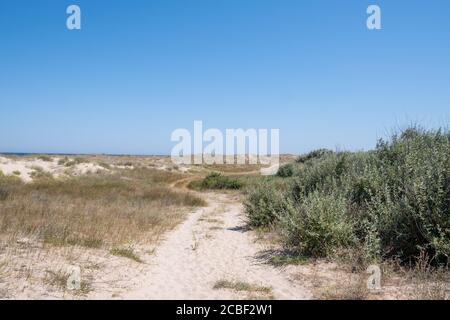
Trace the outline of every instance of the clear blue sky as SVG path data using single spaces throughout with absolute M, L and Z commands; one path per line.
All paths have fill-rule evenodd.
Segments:
M 169 136 L 175 128 L 192 128 L 194 120 L 203 120 L 205 128 L 280 128 L 281 152 L 298 153 L 319 147 L 355 149 L 372 149 L 378 137 L 383 137 L 392 128 L 416 121 L 430 128 L 448 123 L 450 106 L 450 0 L 371 1 L 359 0 L 169 0 L 129 1 L 121 0 L 49 1 L 0 0 L 0 152 L 27 152 L 168 154 L 174 144 Z M 382 10 L 382 31 L 369 31 L 366 27 L 366 9 L 369 4 L 378 4 Z M 82 31 L 69 31 L 66 27 L 66 6 L 78 4 L 82 11 Z

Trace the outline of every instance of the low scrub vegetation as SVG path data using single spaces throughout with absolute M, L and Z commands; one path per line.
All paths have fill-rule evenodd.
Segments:
M 138 255 L 136 254 L 132 248 L 114 248 L 110 250 L 110 252 L 111 254 L 116 256 L 123 257 L 133 260 L 136 262 L 142 263 L 142 261 Z
M 232 178 L 227 176 L 224 176 L 219 173 L 212 173 L 203 179 L 198 181 L 194 181 L 189 184 L 190 188 L 203 190 L 212 189 L 240 189 L 243 187 L 243 183 L 237 179 Z
M 296 167 L 291 163 L 287 164 L 286 164 L 280 167 L 277 172 L 277 176 L 287 178 L 285 177 L 290 177 L 294 175 Z
M 47 162 L 51 162 L 52 160 L 53 159 L 49 156 L 45 155 L 40 155 L 42 156 L 38 156 L 37 158 L 43 161 Z
M 269 287 L 257 285 L 256 285 L 241 281 L 219 280 L 214 284 L 213 289 L 229 289 L 237 291 L 251 291 L 258 292 L 269 293 L 273 290 Z
M 279 231 L 286 247 L 303 255 L 322 257 L 330 256 L 344 249 L 358 248 L 362 253 L 362 259 L 366 261 L 394 258 L 404 262 L 415 262 L 418 256 L 426 255 L 433 264 L 448 264 L 450 253 L 450 133 L 445 130 L 428 131 L 413 127 L 394 135 L 388 140 L 379 140 L 375 149 L 367 152 L 333 152 L 326 150 L 317 150 L 299 158 L 297 164 L 302 164 L 298 171 L 288 167 L 280 169 L 279 176 L 288 177 L 284 191 L 272 186 L 270 182 L 264 181 L 247 195 L 245 206 L 250 226 L 262 228 L 273 228 Z
M 329 155 L 333 154 L 333 151 L 326 149 L 316 149 L 318 150 L 314 150 L 304 155 L 298 157 L 296 161 L 298 163 L 311 163 L 312 160 L 318 160 L 323 158 Z

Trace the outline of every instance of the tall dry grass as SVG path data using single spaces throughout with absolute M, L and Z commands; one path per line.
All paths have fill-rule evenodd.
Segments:
M 111 174 L 96 174 L 61 180 L 52 179 L 46 176 L 37 179 L 32 183 L 26 184 L 15 178 L 0 176 L 0 236 L 11 241 L 26 237 L 38 240 L 50 245 L 76 245 L 93 248 L 104 247 L 111 247 L 124 244 L 151 242 L 159 238 L 162 233 L 172 228 L 181 221 L 187 208 L 204 205 L 203 200 L 189 193 L 170 189 L 167 184 L 178 179 L 182 175 L 158 170 L 141 168 L 133 170 L 124 170 Z

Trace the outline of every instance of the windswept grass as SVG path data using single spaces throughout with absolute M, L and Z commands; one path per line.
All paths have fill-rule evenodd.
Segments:
M 91 248 L 112 247 L 133 243 L 146 243 L 157 239 L 162 233 L 178 224 L 189 207 L 204 206 L 203 200 L 187 192 L 170 189 L 166 183 L 178 178 L 174 174 L 150 169 L 140 169 L 138 170 L 128 170 L 114 174 L 101 174 L 84 176 L 62 180 L 47 177 L 28 184 L 23 183 L 17 178 L 0 176 L 0 235 L 7 235 L 12 239 L 23 236 L 39 239 L 50 245 L 73 245 Z
M 46 275 L 44 279 L 44 283 L 51 286 L 56 288 L 62 291 L 66 291 L 68 290 L 67 286 L 67 282 L 69 278 L 70 274 L 62 270 L 53 271 L 51 270 L 47 270 Z M 74 292 L 75 294 L 84 295 L 88 293 L 92 290 L 91 285 L 87 280 L 82 278 L 80 282 L 80 288 Z
M 261 286 L 240 281 L 220 280 L 214 284 L 213 289 L 228 289 L 236 291 L 258 292 L 267 294 L 271 293 L 272 289 L 272 288 L 264 286 Z
M 127 258 L 139 263 L 141 263 L 143 262 L 140 257 L 136 254 L 132 248 L 114 248 L 110 250 L 110 253 L 113 255 Z

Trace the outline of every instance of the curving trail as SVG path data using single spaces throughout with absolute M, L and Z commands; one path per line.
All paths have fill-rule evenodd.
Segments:
M 291 281 L 286 273 L 263 262 L 257 258 L 258 254 L 265 249 L 263 245 L 255 241 L 255 236 L 252 232 L 245 229 L 243 209 L 237 196 L 232 194 L 203 193 L 201 194 L 209 203 L 208 207 L 199 209 L 191 214 L 184 222 L 171 232 L 167 236 L 158 247 L 150 269 L 137 280 L 140 284 L 137 288 L 122 295 L 125 299 L 284 299 L 310 299 L 312 295 L 309 290 Z M 220 280 L 237 281 L 244 282 L 252 286 L 269 287 L 272 289 L 263 291 L 255 290 L 213 289 L 214 285 Z

